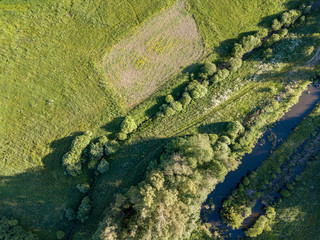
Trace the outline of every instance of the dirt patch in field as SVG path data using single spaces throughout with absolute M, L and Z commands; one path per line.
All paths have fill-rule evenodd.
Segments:
M 110 52 L 103 58 L 103 66 L 107 80 L 122 97 L 122 100 L 125 107 L 130 108 L 136 105 L 148 97 L 158 88 L 169 79 L 169 77 L 178 72 L 180 68 L 191 64 L 201 57 L 204 47 L 195 22 L 193 18 L 187 13 L 185 2 L 179 1 L 170 8 L 159 13 L 149 20 L 145 22 L 129 37 L 123 40 L 112 48 Z

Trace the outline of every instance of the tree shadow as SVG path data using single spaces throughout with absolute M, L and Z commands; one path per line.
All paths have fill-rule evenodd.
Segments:
M 217 123 L 212 123 L 205 125 L 200 126 L 198 129 L 200 133 L 207 134 L 221 134 L 226 128 L 229 122 L 215 122 Z
M 60 230 L 67 231 L 73 223 L 69 223 L 65 217 L 65 208 L 70 207 L 77 206 L 81 200 L 81 193 L 75 188 L 76 184 L 85 181 L 87 172 L 75 178 L 64 174 L 65 170 L 61 163 L 62 156 L 69 150 L 74 137 L 82 133 L 76 132 L 69 136 L 53 141 L 50 145 L 52 151 L 42 159 L 42 167 L 39 163 L 36 167 L 27 168 L 24 172 L 9 176 L 0 176 L 0 212 L 7 217 L 17 219 L 23 226 L 37 234 L 43 239 L 55 239 L 56 232 Z

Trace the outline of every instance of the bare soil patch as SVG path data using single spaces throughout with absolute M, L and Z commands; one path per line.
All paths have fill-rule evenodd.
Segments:
M 180 68 L 191 64 L 197 60 L 202 56 L 204 47 L 195 22 L 191 15 L 187 14 L 185 2 L 179 1 L 170 8 L 159 13 L 149 20 L 145 22 L 129 37 L 123 40 L 113 47 L 105 56 L 103 60 L 103 66 L 107 80 L 122 97 L 123 104 L 126 108 L 130 108 L 136 105 L 148 97 L 174 74 L 178 72 Z

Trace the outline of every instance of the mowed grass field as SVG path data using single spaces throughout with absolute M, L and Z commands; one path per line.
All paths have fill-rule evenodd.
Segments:
M 204 46 L 195 22 L 191 15 L 187 14 L 186 3 L 179 0 L 176 4 L 165 11 L 161 12 L 144 23 L 129 37 L 125 39 L 113 47 L 105 57 L 102 64 L 108 81 L 116 90 L 123 99 L 123 105 L 130 108 L 136 105 L 151 95 L 173 75 L 181 71 L 181 68 L 188 66 L 197 61 L 202 55 Z
M 132 34 L 143 33 L 138 27 L 159 11 L 163 11 L 157 16 L 166 15 L 166 10 L 177 1 L 152 0 L 88 1 L 81 0 L 71 1 L 41 1 L 35 0 L 27 2 L 18 0 L 13 1 L 5 0 L 0 2 L 0 181 L 0 214 L 16 218 L 28 229 L 34 231 L 44 239 L 55 239 L 55 231 L 60 230 L 67 231 L 71 226 L 64 217 L 65 207 L 77 207 L 81 197 L 74 185 L 88 180 L 85 173 L 77 178 L 68 177 L 63 174 L 64 170 L 61 166 L 61 158 L 68 149 L 74 135 L 86 130 L 97 130 L 96 135 L 108 133 L 98 128 L 116 118 L 125 114 L 131 103 L 128 99 L 121 99 L 119 93 L 107 78 L 105 72 L 101 68 L 101 63 L 110 52 L 124 42 L 133 43 L 132 49 L 141 42 L 132 40 Z M 221 22 L 230 15 L 222 5 L 190 0 L 185 8 L 193 14 L 197 27 L 189 15 L 179 10 L 174 21 L 168 23 L 179 27 L 190 26 L 185 34 L 192 33 L 197 45 L 202 37 L 207 45 L 208 52 L 213 51 L 211 40 L 217 47 L 230 36 L 231 31 L 234 37 L 244 32 L 240 29 L 236 20 L 228 20 L 229 28 L 220 27 L 219 38 L 213 34 L 211 38 L 206 35 L 216 31 L 204 22 Z M 159 33 L 150 31 L 152 35 L 147 35 L 144 44 L 150 47 L 149 53 L 180 57 L 173 49 L 177 42 L 162 38 L 155 40 Z M 235 1 L 238 5 L 230 5 L 230 11 L 245 15 L 249 10 L 240 6 L 249 6 L 256 13 L 255 17 L 248 25 L 245 31 L 253 31 L 260 28 L 256 25 L 269 15 L 268 11 L 259 10 L 264 6 L 254 4 L 250 5 L 250 1 Z M 138 154 L 155 153 L 157 142 L 151 146 L 147 143 L 137 147 L 146 148 Z M 276 1 L 274 13 L 278 13 L 285 9 L 287 1 Z M 175 26 L 163 26 L 161 30 L 168 39 L 174 38 L 170 32 Z M 170 127 L 164 120 L 159 129 L 155 129 L 154 134 Z M 203 19 L 204 13 L 209 15 L 214 12 L 218 13 L 215 18 Z M 202 48 L 196 48 L 195 58 L 191 61 L 198 59 Z M 159 87 L 168 78 L 152 80 L 159 81 Z M 135 94 L 139 102 L 146 96 Z M 137 179 L 142 175 L 144 170 L 143 165 Z M 137 181 L 134 175 L 130 184 Z M 123 170 L 121 161 L 118 170 Z M 147 82 L 138 82 L 147 86 Z M 191 44 L 188 38 L 186 44 Z M 182 49 L 183 45 L 177 45 Z

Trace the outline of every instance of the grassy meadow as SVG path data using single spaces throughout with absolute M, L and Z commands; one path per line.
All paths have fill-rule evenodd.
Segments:
M 154 115 L 168 93 L 178 96 L 188 80 L 180 77 L 179 70 L 198 61 L 202 54 L 204 42 L 209 59 L 219 61 L 229 55 L 231 44 L 241 36 L 270 25 L 275 16 L 300 1 L 258 1 L 254 4 L 250 1 L 207 1 L 190 0 L 186 2 L 186 10 L 170 8 L 175 0 L 63 1 L 52 0 L 42 1 L 2 0 L 0 6 L 0 214 L 18 219 L 24 227 L 44 239 L 55 239 L 55 234 L 58 230 L 69 231 L 72 225 L 64 216 L 66 207 L 78 207 L 82 196 L 76 188 L 76 184 L 86 182 L 92 179 L 87 171 L 75 178 L 65 175 L 61 162 L 62 155 L 67 152 L 74 137 L 84 131 L 92 130 L 95 137 L 116 132 L 122 117 L 134 106 L 130 113 L 138 124 Z M 290 61 L 278 54 L 276 60 L 262 63 L 259 59 L 264 52 L 260 52 L 247 60 L 237 74 L 231 74 L 225 83 L 210 88 L 208 96 L 189 105 L 182 113 L 166 118 L 157 118 L 142 124 L 141 128 L 131 137 L 110 160 L 110 172 L 97 179 L 91 192 L 94 208 L 87 223 L 77 226 L 73 239 L 88 239 L 95 231 L 104 211 L 114 200 L 114 195 L 135 184 L 143 178 L 148 161 L 155 157 L 168 140 L 176 136 L 211 130 L 210 126 L 222 122 L 234 120 L 245 121 L 247 115 L 259 107 L 263 107 L 288 84 L 287 73 L 306 61 L 297 56 Z M 120 58 L 129 58 L 134 67 L 142 71 L 145 78 L 137 77 L 129 90 L 117 77 Z M 153 23 L 167 17 L 168 12 L 176 16 L 159 28 L 154 28 Z M 297 52 L 304 42 L 297 44 L 292 40 L 293 50 Z M 113 62 L 105 60 L 117 53 L 121 54 Z M 143 53 L 151 64 L 143 65 Z M 184 30 L 177 39 L 173 31 Z M 302 76 L 298 84 L 305 85 L 306 79 Z M 148 51 L 139 49 L 139 45 L 148 46 Z M 161 64 L 153 62 L 161 56 Z M 273 116 L 262 126 L 275 120 Z M 316 23 L 308 35 L 317 28 Z M 274 72 L 271 77 L 266 75 L 270 71 Z M 268 91 L 271 85 L 276 91 Z M 142 42 L 140 36 L 146 34 Z M 142 50 L 135 55 L 130 53 Z M 151 69 L 158 73 L 153 75 Z M 158 38 L 164 34 L 166 38 Z M 297 94 L 302 90 L 297 88 Z

